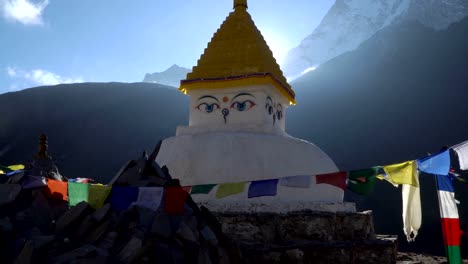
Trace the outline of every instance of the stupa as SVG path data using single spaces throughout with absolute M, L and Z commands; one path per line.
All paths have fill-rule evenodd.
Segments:
M 167 166 L 172 176 L 179 179 L 183 186 L 229 183 L 286 178 L 296 176 L 309 176 L 337 172 L 338 168 L 327 154 L 314 144 L 288 135 L 285 129 L 288 107 L 296 104 L 294 92 L 284 76 L 269 47 L 249 14 L 246 0 L 234 0 L 234 10 L 230 13 L 212 38 L 197 64 L 181 83 L 179 90 L 190 97 L 189 125 L 177 127 L 176 136 L 164 140 L 156 160 L 159 164 Z M 193 195 L 194 201 L 222 205 L 224 210 L 263 206 L 266 211 L 273 208 L 286 211 L 307 208 L 312 209 L 353 210 L 353 204 L 342 204 L 344 191 L 340 188 L 329 184 L 317 184 L 314 177 L 309 177 L 310 183 L 300 188 L 279 184 L 276 196 L 267 197 L 247 198 L 247 187 L 243 193 L 219 199 L 215 197 L 216 189 L 205 195 Z

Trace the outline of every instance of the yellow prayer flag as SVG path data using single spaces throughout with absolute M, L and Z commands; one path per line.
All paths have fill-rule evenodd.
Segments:
M 100 184 L 91 184 L 89 190 L 88 203 L 92 208 L 97 209 L 101 208 L 103 206 L 106 199 L 109 195 L 111 191 L 112 187 L 113 186 L 108 186 Z
M 220 184 L 218 187 L 217 193 L 216 194 L 216 198 L 223 198 L 232 195 L 238 194 L 244 192 L 244 189 L 246 184 L 245 182 L 242 182 L 238 183 L 230 183 Z
M 417 164 L 414 160 L 392 165 L 384 166 L 383 168 L 388 177 L 389 181 L 394 184 L 406 184 L 411 185 L 415 187 L 419 187 L 418 180 L 416 179 L 417 175 Z
M 1 169 L 0 171 L 0 175 L 5 174 Z
M 16 165 L 13 165 L 6 167 L 13 171 L 22 170 L 26 167 L 25 166 L 20 164 Z

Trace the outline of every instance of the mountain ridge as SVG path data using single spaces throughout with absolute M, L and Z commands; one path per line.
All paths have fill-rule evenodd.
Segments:
M 307 69 L 311 67 L 316 67 L 332 58 L 357 48 L 363 42 L 371 37 L 380 30 L 388 26 L 406 21 L 417 21 L 426 26 L 439 30 L 445 29 L 451 24 L 459 21 L 468 15 L 468 0 L 450 0 L 446 1 L 432 0 L 423 1 L 409 0 L 336 0 L 317 28 L 296 47 L 289 51 L 282 66 L 283 71 L 288 78 L 295 78 L 299 76 Z

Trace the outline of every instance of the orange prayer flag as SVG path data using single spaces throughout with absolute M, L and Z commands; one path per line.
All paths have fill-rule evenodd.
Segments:
M 54 198 L 61 199 L 67 201 L 68 201 L 68 197 L 67 193 L 68 187 L 68 182 L 59 181 L 50 179 L 48 179 L 47 186 L 44 190 L 46 194 Z

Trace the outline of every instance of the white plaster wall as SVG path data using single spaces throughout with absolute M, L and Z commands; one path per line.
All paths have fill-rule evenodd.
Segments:
M 281 128 L 284 132 L 285 128 L 285 113 L 288 106 L 288 101 L 273 85 L 253 85 L 251 86 L 234 87 L 219 89 L 199 89 L 189 92 L 190 100 L 190 107 L 189 126 L 209 126 L 222 124 L 226 125 L 247 124 L 254 124 L 269 125 Z M 233 105 L 235 101 L 240 102 L 250 101 L 256 104 L 254 106 L 243 111 L 238 111 Z M 270 115 L 265 106 L 268 97 L 272 98 L 273 113 Z M 278 105 L 281 105 L 282 111 L 282 118 L 273 120 L 273 115 L 277 115 Z M 230 111 L 226 118 L 226 123 L 222 112 L 224 108 Z M 206 103 L 214 108 L 212 112 L 206 112 Z M 250 93 L 253 97 L 245 95 L 232 99 L 237 95 L 243 93 Z M 211 96 L 215 98 L 200 98 L 205 96 Z M 228 98 L 227 102 L 222 101 L 224 97 Z M 250 102 L 247 102 L 247 108 L 250 107 Z
M 205 132 L 181 135 L 164 140 L 159 154 L 156 160 L 161 166 L 166 165 L 174 178 L 180 179 L 182 185 L 188 186 L 192 185 L 250 181 L 270 179 L 301 175 L 313 175 L 324 174 L 338 171 L 337 167 L 325 153 L 312 143 L 285 135 L 244 132 L 225 132 Z M 280 187 L 276 197 L 265 197 L 266 201 L 270 200 L 281 201 L 316 201 L 343 202 L 343 189 L 324 184 L 319 185 L 312 183 L 310 189 L 305 189 L 285 187 Z M 247 199 L 245 194 L 228 198 L 243 200 Z

